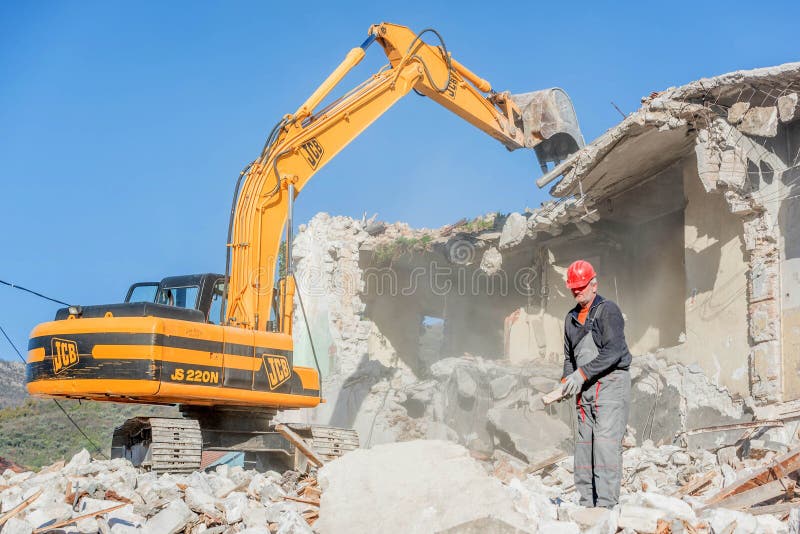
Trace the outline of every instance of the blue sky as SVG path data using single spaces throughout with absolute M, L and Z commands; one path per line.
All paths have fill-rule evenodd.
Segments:
M 0 255 L 0 278 L 73 302 L 87 304 L 120 301 L 129 283 L 176 274 L 223 270 L 227 221 L 234 180 L 240 168 L 258 154 L 269 128 L 284 114 L 293 112 L 353 47 L 362 43 L 369 25 L 386 20 L 416 29 L 436 27 L 457 59 L 491 82 L 496 90 L 524 92 L 560 85 L 571 95 L 587 142 L 620 120 L 611 100 L 627 113 L 636 109 L 642 95 L 704 76 L 798 60 L 796 34 L 800 2 L 722 3 L 618 3 L 607 5 L 555 2 L 397 2 L 384 6 L 371 2 L 139 2 L 19 2 L 0 3 Z M 508 212 L 538 206 L 547 196 L 533 184 L 539 173 L 533 151 L 509 153 L 498 143 L 429 100 L 411 95 L 395 106 L 315 177 L 297 201 L 297 219 L 302 222 L 320 211 L 355 216 L 377 212 L 382 219 L 432 227 L 490 211 Z M 0 323 L 23 351 L 35 323 L 51 319 L 57 306 L 0 285 Z M 355 85 L 386 63 L 381 48 L 373 45 L 363 63 L 345 81 L 345 89 Z M 0 358 L 15 358 L 11 349 L 0 339 Z

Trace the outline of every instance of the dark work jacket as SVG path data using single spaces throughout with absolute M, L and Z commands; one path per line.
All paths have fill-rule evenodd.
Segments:
M 584 376 L 588 382 L 615 370 L 620 369 L 625 370 L 629 369 L 632 357 L 628 349 L 624 334 L 624 320 L 620 309 L 614 301 L 607 300 L 598 294 L 593 301 L 584 325 L 580 324 L 577 319 L 580 309 L 580 305 L 576 305 L 567 315 L 565 321 L 564 358 L 563 377 L 567 376 L 576 370 L 576 361 L 574 353 L 574 349 L 591 328 L 591 333 L 595 344 L 599 350 L 598 356 L 581 368 Z M 603 306 L 597 309 L 602 302 Z

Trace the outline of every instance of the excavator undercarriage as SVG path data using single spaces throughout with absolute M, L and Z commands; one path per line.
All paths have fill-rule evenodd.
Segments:
M 192 472 L 201 468 L 203 451 L 241 452 L 244 456 L 244 467 L 260 471 L 293 469 L 305 470 L 309 460 L 295 442 L 298 436 L 304 441 L 300 446 L 309 448 L 326 462 L 359 447 L 358 434 L 353 430 L 318 425 L 286 424 L 293 434 L 288 437 L 275 429 L 272 420 L 277 411 L 270 409 L 256 409 L 249 407 L 213 407 L 181 406 L 182 418 L 140 417 L 130 419 L 115 429 L 112 440 L 111 458 L 126 458 L 136 466 L 160 473 Z

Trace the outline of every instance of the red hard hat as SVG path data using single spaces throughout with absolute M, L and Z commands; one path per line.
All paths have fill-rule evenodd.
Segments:
M 569 289 L 582 288 L 588 285 L 591 280 L 596 277 L 596 273 L 592 265 L 588 262 L 584 260 L 577 260 L 570 265 L 567 270 L 567 277 L 566 284 Z

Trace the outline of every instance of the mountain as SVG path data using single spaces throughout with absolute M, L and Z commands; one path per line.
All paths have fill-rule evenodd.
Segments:
M 84 447 L 97 457 L 103 458 L 69 420 L 53 399 L 39 399 L 28 396 L 24 383 L 24 364 L 17 362 L 0 360 L 0 458 L 4 459 L 29 468 L 37 468 L 51 464 L 60 459 L 68 459 Z M 180 415 L 175 407 L 70 400 L 62 399 L 57 402 L 101 450 L 104 455 L 110 454 L 111 437 L 114 429 L 127 419 L 136 416 L 159 416 L 174 417 Z
M 0 360 L 0 409 L 10 407 L 17 406 L 23 403 L 28 396 L 24 384 L 25 370 L 25 366 L 20 362 Z

